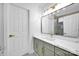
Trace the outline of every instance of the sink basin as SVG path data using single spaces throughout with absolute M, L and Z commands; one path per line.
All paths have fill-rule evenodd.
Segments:
M 79 38 L 73 38 L 61 36 L 54 35 L 52 38 L 57 39 L 68 41 L 76 43 L 79 43 Z
M 50 41 L 54 41 L 54 38 L 48 37 L 45 38 L 45 39 Z

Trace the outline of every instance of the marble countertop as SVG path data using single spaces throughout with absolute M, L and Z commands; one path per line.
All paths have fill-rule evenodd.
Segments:
M 79 55 L 79 39 L 70 38 L 61 36 L 53 35 L 53 36 L 45 34 L 34 34 L 33 37 L 35 37 L 50 44 L 57 46 L 63 49 L 68 51 L 77 55 Z

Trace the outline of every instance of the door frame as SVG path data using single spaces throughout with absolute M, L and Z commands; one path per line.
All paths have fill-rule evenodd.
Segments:
M 3 6 L 3 16 L 4 28 L 4 56 L 5 56 L 9 55 L 7 53 L 7 41 L 8 37 L 7 32 L 8 28 L 7 27 L 7 23 L 8 13 L 7 15 L 8 11 L 7 13 L 8 7 L 10 5 L 23 9 L 24 9 L 28 11 L 28 39 L 29 39 L 29 36 L 30 32 L 29 31 L 30 27 L 29 26 L 30 26 L 29 13 L 29 9 L 24 8 L 19 6 L 12 3 L 4 3 Z M 27 46 L 27 48 L 28 48 L 28 47 Z M 28 40 L 28 41 L 29 41 L 29 40 Z

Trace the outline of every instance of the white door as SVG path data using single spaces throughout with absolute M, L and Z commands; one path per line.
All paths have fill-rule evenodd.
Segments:
M 3 5 L 4 4 L 0 3 L 0 56 L 2 56 L 4 51 L 4 39 L 3 41 L 4 37 L 4 33 L 3 35 L 4 32 L 3 29 L 3 16 L 2 18 L 3 12 L 3 7 L 2 9 Z
M 28 10 L 12 4 L 4 4 L 6 5 L 5 10 L 6 8 L 5 12 L 6 10 L 5 15 L 6 13 L 5 17 L 6 15 L 5 19 L 6 17 L 5 22 L 6 26 L 5 24 L 6 28 L 6 30 L 5 31 L 7 35 L 4 37 L 7 37 L 7 41 L 6 39 L 7 43 L 6 42 L 7 46 L 6 49 L 7 47 L 7 55 L 15 56 L 14 55 L 16 56 L 21 55 L 22 55 L 28 52 Z

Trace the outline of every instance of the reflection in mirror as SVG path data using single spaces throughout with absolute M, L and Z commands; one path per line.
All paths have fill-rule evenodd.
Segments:
M 63 17 L 58 18 L 57 19 L 55 15 L 49 15 L 42 17 L 42 20 L 41 25 L 42 23 L 41 28 L 41 32 L 45 34 L 58 35 L 69 37 L 78 38 L 79 36 L 79 13 L 74 13 L 76 14 L 67 15 Z
M 49 16 L 46 16 L 42 17 L 42 18 L 41 22 L 42 20 L 41 26 L 42 24 L 42 33 L 47 34 L 51 34 L 52 29 L 51 31 L 52 25 L 52 20 L 47 17 Z
M 59 35 L 63 35 L 63 22 L 58 22 L 58 33 L 57 34 Z
M 51 34 L 52 35 L 56 33 L 54 32 L 58 31 L 54 28 L 56 28 L 57 20 L 55 19 L 55 15 L 51 14 L 45 16 L 43 16 L 41 22 L 41 32 L 45 34 Z
M 75 13 L 77 14 L 74 14 L 66 16 L 59 18 L 58 17 L 58 22 L 57 26 L 58 24 L 57 29 L 58 30 L 57 33 L 58 31 L 57 35 L 61 35 L 69 37 L 75 37 L 75 38 L 79 37 L 79 13 Z

